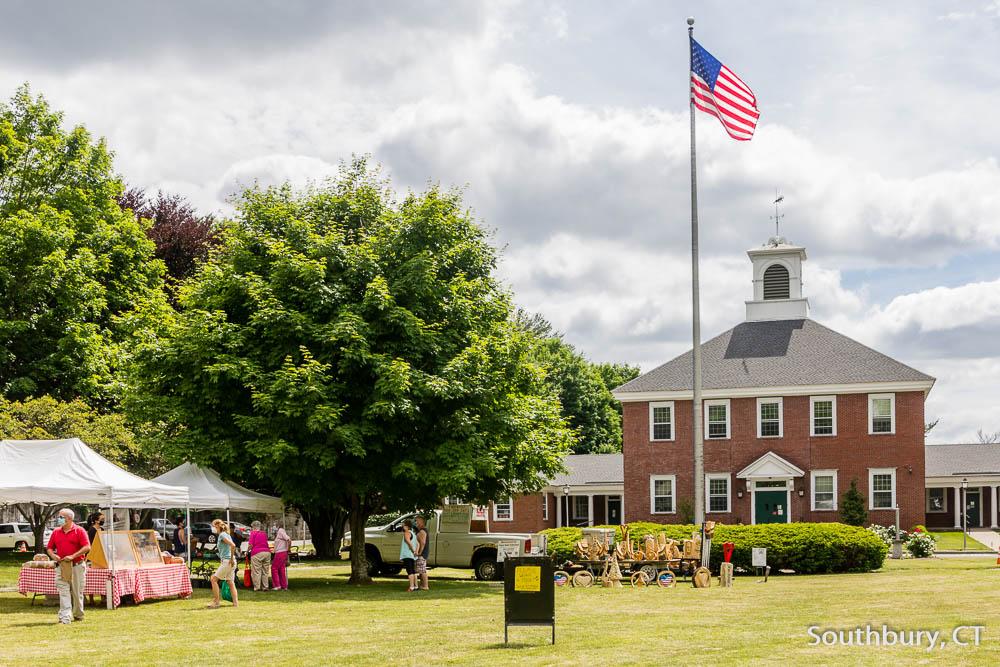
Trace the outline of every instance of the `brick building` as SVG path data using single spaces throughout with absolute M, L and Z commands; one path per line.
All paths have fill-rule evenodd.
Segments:
M 963 496 L 967 514 L 964 521 L 968 528 L 998 528 L 1000 501 L 1000 443 L 980 444 L 967 444 L 927 445 L 926 450 L 926 470 L 925 525 L 929 528 L 963 528 L 963 519 L 961 511 Z
M 496 531 L 530 533 L 549 528 L 611 524 L 621 524 L 623 517 L 623 455 L 616 454 L 588 454 L 567 456 L 564 462 L 566 472 L 555 476 L 539 493 L 522 495 L 490 504 L 485 510 L 491 529 Z
M 909 527 L 925 520 L 924 401 L 935 379 L 809 319 L 807 298 L 802 293 L 801 266 L 806 251 L 779 238 L 748 252 L 753 268 L 753 299 L 746 302 L 746 321 L 702 344 L 706 518 L 727 523 L 749 523 L 839 520 L 839 499 L 854 479 L 865 498 L 872 523 L 891 524 L 897 502 L 903 525 Z M 693 504 L 692 403 L 692 355 L 690 351 L 615 389 L 615 397 L 623 403 L 624 513 L 626 521 L 676 522 L 690 515 Z

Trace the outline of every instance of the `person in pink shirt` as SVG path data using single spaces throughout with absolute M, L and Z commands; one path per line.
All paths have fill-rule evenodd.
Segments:
M 269 587 L 268 580 L 271 563 L 271 553 L 266 533 L 262 529 L 261 523 L 254 520 L 251 524 L 251 530 L 248 541 L 249 547 L 251 570 L 251 577 L 254 591 L 267 591 Z
M 274 555 L 271 567 L 271 573 L 272 585 L 274 590 L 288 590 L 288 583 L 286 570 L 291 543 L 291 539 L 283 527 L 279 527 L 274 540 Z

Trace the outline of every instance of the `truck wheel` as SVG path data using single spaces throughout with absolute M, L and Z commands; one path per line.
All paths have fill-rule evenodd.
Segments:
M 20 540 L 16 542 L 14 546 L 14 550 L 19 551 L 23 549 L 27 549 L 28 547 L 27 542 L 23 540 Z
M 502 564 L 496 562 L 496 555 L 485 554 L 478 556 L 473 566 L 476 579 L 481 581 L 500 580 L 503 576 Z
M 379 552 L 373 547 L 366 547 L 365 552 L 368 577 L 373 578 L 378 575 L 382 566 L 382 562 Z
M 400 565 L 388 565 L 384 564 L 379 567 L 379 573 L 383 576 L 393 576 L 398 575 L 402 571 L 403 567 Z

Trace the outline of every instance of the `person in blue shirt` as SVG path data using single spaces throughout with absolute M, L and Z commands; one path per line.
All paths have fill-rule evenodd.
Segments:
M 219 518 L 212 521 L 212 532 L 217 535 L 217 551 L 220 561 L 220 565 L 212 576 L 211 581 L 213 592 L 213 601 L 207 606 L 214 609 L 220 607 L 220 581 L 228 581 L 232 599 L 232 607 L 238 607 L 238 600 L 237 589 L 235 584 L 236 560 L 235 555 L 236 545 L 229 533 L 229 526 Z
M 409 583 L 407 591 L 410 592 L 417 590 L 417 577 L 415 567 L 416 541 L 412 526 L 412 521 L 406 518 L 403 522 L 403 532 L 400 550 L 400 558 L 408 576 Z

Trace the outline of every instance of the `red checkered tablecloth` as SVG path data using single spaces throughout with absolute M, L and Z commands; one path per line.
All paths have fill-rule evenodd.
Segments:
M 113 580 L 112 599 L 114 607 L 118 607 L 123 596 L 132 595 L 137 604 L 148 598 L 156 598 L 191 595 L 192 590 L 189 573 L 185 564 L 173 564 L 154 568 L 117 570 L 113 574 L 111 570 L 96 568 L 87 568 L 84 595 L 106 595 L 106 581 Z M 35 594 L 57 595 L 54 568 L 38 568 L 23 566 L 19 572 L 18 590 L 22 595 Z

